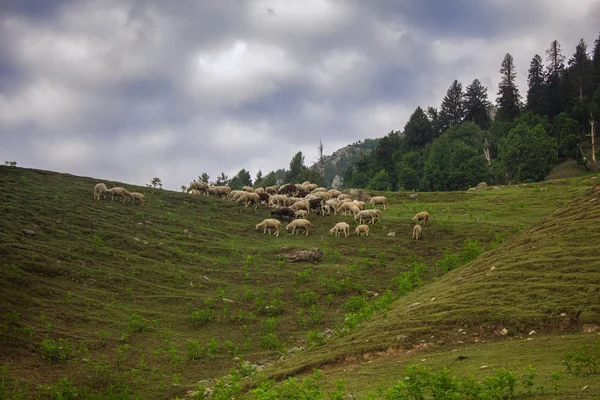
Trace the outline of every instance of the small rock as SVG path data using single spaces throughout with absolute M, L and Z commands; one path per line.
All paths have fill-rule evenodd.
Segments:
M 489 367 L 487 365 L 484 365 L 480 366 L 480 369 L 486 369 Z
M 457 341 L 457 344 L 464 344 L 464 342 L 462 341 Z
M 145 239 L 143 242 L 144 245 L 148 245 L 148 243 Z
M 495 268 L 497 267 L 493 266 L 489 269 L 491 270 L 495 270 Z
M 378 297 L 379 295 L 379 293 L 378 292 L 366 290 L 368 291 L 365 292 L 368 296 L 373 297 Z
M 34 230 L 29 229 L 23 229 L 23 233 L 27 235 L 31 235 L 30 236 L 37 234 L 36 233 Z
M 404 335 L 399 335 L 396 337 L 396 341 L 403 342 L 408 340 L 408 336 Z
M 560 316 L 563 317 L 568 315 L 565 313 L 561 313 Z
M 458 333 L 464 332 L 463 331 L 462 327 L 461 329 L 458 330 Z
M 410 304 L 408 307 L 408 309 L 414 308 L 420 305 L 420 303 L 418 302 L 417 302 Z
M 530 331 L 528 335 L 531 336 L 537 333 L 535 332 L 537 331 L 533 330 L 531 331 Z
M 474 188 L 477 190 L 482 190 L 487 189 L 488 186 L 486 182 L 481 182 Z
M 529 341 L 533 340 L 533 338 L 527 338 L 527 341 Z
M 588 385 L 584 385 L 586 386 L 582 387 L 581 391 L 583 391 L 588 389 L 591 387 Z
M 209 278 L 207 276 L 203 276 L 203 278 L 207 281 L 209 281 Z
M 425 362 L 427 360 L 425 359 L 421 359 L 421 362 Z
M 287 354 L 291 354 L 302 351 L 305 349 L 301 347 L 293 347 L 287 350 Z
M 498 186 L 494 186 L 493 185 L 492 190 L 500 190 L 502 189 Z
M 593 176 L 589 179 L 594 180 L 598 179 L 597 178 L 597 176 Z
M 226 298 L 221 299 L 224 301 L 222 302 L 234 303 L 234 301 L 232 299 Z
M 183 233 L 186 234 L 188 234 L 188 229 L 184 229 Z
M 138 224 L 137 222 L 137 225 L 142 226 L 144 225 L 143 222 L 139 222 Z
M 594 198 L 589 201 L 591 203 L 596 201 L 597 199 L 598 198 Z
M 237 357 L 237 356 L 233 358 L 233 361 L 237 361 L 235 362 L 240 361 L 240 357 Z
M 436 300 L 435 296 L 434 298 L 433 296 L 431 299 L 432 302 Z
M 390 232 L 386 235 L 389 237 L 395 237 L 396 232 L 395 234 L 395 232 Z
M 505 328 L 504 327 L 500 333 L 504 336 L 506 336 L 508 334 L 508 330 Z
M 134 240 L 139 242 L 141 239 L 137 237 L 132 238 L 134 239 Z
M 409 198 L 412 199 L 417 199 L 419 198 L 419 194 L 415 193 L 413 193 L 409 195 Z

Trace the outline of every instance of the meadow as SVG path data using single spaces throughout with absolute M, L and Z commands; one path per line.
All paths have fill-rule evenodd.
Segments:
M 446 366 L 459 376 L 473 375 L 482 379 L 501 368 L 524 371 L 530 363 L 538 370 L 535 396 L 546 397 L 537 386 L 544 385 L 548 396 L 559 398 L 598 398 L 597 372 L 573 371 L 583 363 L 573 361 L 570 372 L 563 361 L 568 354 L 584 354 L 596 362 L 600 354 L 600 337 L 595 330 L 600 324 L 600 259 L 598 252 L 600 210 L 595 199 L 600 193 L 595 175 L 480 191 L 419 193 L 417 200 L 404 193 L 368 192 L 386 195 L 391 205 L 367 237 L 333 237 L 328 230 L 340 220 L 356 225 L 350 216 L 311 216 L 310 235 L 291 235 L 283 229 L 278 239 L 255 230 L 255 225 L 270 215 L 267 208 L 252 209 L 231 201 L 54 172 L 1 166 L 0 179 L 0 398 L 66 398 L 76 392 L 78 398 L 182 398 L 190 394 L 201 399 L 202 387 L 213 387 L 232 370 L 245 372 L 238 393 L 220 396 L 260 396 L 246 392 L 254 386 L 289 384 L 289 377 L 314 383 L 313 369 L 318 368 L 318 389 L 334 395 L 381 396 L 402 377 L 407 366 L 415 364 L 437 371 Z M 107 200 L 93 201 L 92 190 L 99 181 L 145 193 L 145 207 Z M 323 249 L 323 260 L 316 263 L 288 263 L 284 255 L 303 247 Z M 411 240 L 413 214 L 426 210 L 433 216 L 420 241 Z M 560 391 L 553 390 L 553 381 L 560 382 Z M 454 361 L 464 353 L 465 361 Z

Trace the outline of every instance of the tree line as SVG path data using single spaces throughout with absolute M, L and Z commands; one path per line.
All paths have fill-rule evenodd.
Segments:
M 360 158 L 346 170 L 344 178 L 345 186 L 381 190 L 463 190 L 482 181 L 498 184 L 539 181 L 544 179 L 559 161 L 572 159 L 587 169 L 596 168 L 594 138 L 597 122 L 600 118 L 600 40 L 599 36 L 590 55 L 584 38 L 578 43 L 572 56 L 567 60 L 558 41 L 553 41 L 545 53 L 545 61 L 537 54 L 532 58 L 528 72 L 528 88 L 524 101 L 516 81 L 517 73 L 513 58 L 508 52 L 502 61 L 500 71 L 501 76 L 495 106 L 488 99 L 487 88 L 476 78 L 463 90 L 462 84 L 456 80 L 450 86 L 439 107 L 416 108 L 402 131 L 392 131 L 380 140 L 376 148 L 368 155 Z

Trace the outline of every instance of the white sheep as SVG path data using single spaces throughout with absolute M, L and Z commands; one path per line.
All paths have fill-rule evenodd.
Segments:
M 225 197 L 230 194 L 231 190 L 232 189 L 228 186 L 213 186 L 208 188 L 208 193 L 217 197 L 221 197 L 221 196 Z
M 204 195 L 208 196 L 209 192 L 208 191 L 209 187 L 208 183 L 204 182 L 197 182 L 195 181 L 190 183 L 190 185 L 187 190 L 189 192 L 193 192 L 191 191 L 196 190 L 198 191 Z
M 254 193 L 260 194 L 265 193 L 265 189 L 261 187 L 256 188 L 254 191 L 256 192 Z
M 413 231 L 412 238 L 413 239 L 419 240 L 421 236 L 422 230 L 422 229 L 421 225 L 417 224 L 413 227 Z
M 260 197 L 258 194 L 254 193 L 246 193 L 237 199 L 237 202 L 244 202 L 246 208 L 251 202 L 252 204 L 253 202 L 255 210 L 260 204 Z
M 271 235 L 271 229 L 275 229 L 275 237 L 279 237 L 279 228 L 281 224 L 281 222 L 276 219 L 265 219 L 264 221 L 259 224 L 256 225 L 256 230 L 261 229 L 259 228 L 264 228 L 263 234 L 265 234 L 267 230 L 269 231 L 269 235 Z
M 337 213 L 343 212 L 343 215 L 347 215 L 349 213 L 355 215 L 360 211 L 357 205 L 350 201 L 349 202 L 345 202 L 340 205 L 337 210 Z
M 310 222 L 306 219 L 296 219 L 292 221 L 286 226 L 286 231 L 290 229 L 291 227 L 293 235 L 295 231 L 297 235 L 300 229 L 303 229 L 306 233 L 306 235 L 308 235 L 310 226 Z
M 367 225 L 362 224 L 358 226 L 357 227 L 355 230 L 357 236 L 368 236 L 369 234 L 369 226 Z
M 342 195 L 342 192 L 338 190 L 334 189 L 331 189 L 327 192 L 330 193 L 333 198 L 337 198 L 338 196 Z
M 337 196 L 338 201 L 346 199 L 352 200 L 350 196 L 347 194 L 341 194 Z
M 135 204 L 135 200 L 139 200 L 140 202 L 140 206 L 143 206 L 145 202 L 145 197 L 143 194 L 136 192 L 132 192 L 130 193 L 130 197 L 131 199 L 133 204 Z
M 412 221 L 417 221 L 420 226 L 422 221 L 425 226 L 428 226 L 429 222 L 429 218 L 430 214 L 427 212 L 418 212 L 412 219 Z
M 347 238 L 349 234 L 350 226 L 345 222 L 338 222 L 334 227 L 330 229 L 329 233 L 334 233 L 336 237 L 338 237 L 342 234 L 339 232 L 343 232 L 345 237 Z
M 326 204 L 322 206 L 322 208 L 323 216 L 327 215 L 331 215 L 332 211 L 332 207 Z
M 353 200 L 353 204 L 354 203 L 358 206 L 360 210 L 364 210 L 366 206 L 366 203 L 362 201 L 357 200 Z
M 256 191 L 251 187 L 249 186 L 243 186 L 242 190 L 246 192 L 253 193 Z
M 306 210 L 308 214 L 310 211 L 310 205 L 307 201 L 301 200 L 294 203 L 290 206 L 291 209 L 295 211 L 302 210 Z
M 306 219 L 308 212 L 305 210 L 299 210 L 295 212 L 294 213 L 294 217 L 297 218 Z
M 384 210 L 388 209 L 387 208 L 387 199 L 383 196 L 375 196 L 370 199 L 369 204 L 374 205 L 383 204 L 384 206 Z
M 379 210 L 373 210 L 367 209 L 369 210 L 365 210 L 359 211 L 356 215 L 355 213 L 354 219 L 356 220 L 358 219 L 360 224 L 364 223 L 363 222 L 363 218 L 365 220 L 369 220 L 370 218 L 370 223 L 374 225 L 375 219 L 377 217 L 380 221 L 381 219 L 381 211 Z
M 268 194 L 273 195 L 279 194 L 278 193 L 278 191 L 279 187 L 275 185 L 276 186 L 270 186 L 265 188 L 265 190 Z
M 106 195 L 108 192 L 108 190 L 105 184 L 103 183 L 97 183 L 99 184 L 95 185 L 94 192 L 94 199 L 96 200 L 100 200 L 100 196 L 102 195 L 104 199 L 106 199 Z
M 131 197 L 131 193 L 122 187 L 114 187 L 112 188 L 107 190 L 107 192 L 111 194 L 111 200 L 114 200 L 115 196 L 119 196 L 123 198 L 122 202 L 124 203 L 126 199 Z

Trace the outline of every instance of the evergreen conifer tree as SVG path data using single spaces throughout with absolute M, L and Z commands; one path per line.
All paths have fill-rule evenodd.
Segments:
M 564 62 L 565 58 L 562 54 L 562 50 L 559 41 L 555 40 L 551 42 L 550 48 L 546 52 L 548 65 L 547 63 L 545 82 L 546 80 L 546 102 L 547 106 L 545 114 L 552 118 L 560 113 L 564 107 L 565 101 L 562 100 L 561 86 L 565 71 L 564 68 Z
M 490 105 L 487 94 L 487 88 L 483 86 L 478 79 L 474 79 L 472 83 L 467 87 L 463 98 L 465 116 L 464 120 L 473 122 L 480 126 L 483 129 L 488 129 L 490 125 L 490 117 L 488 111 Z
M 546 111 L 544 92 L 545 87 L 543 62 L 541 56 L 536 54 L 531 61 L 528 76 L 528 88 L 526 109 L 540 115 L 544 115 Z
M 516 68 L 515 68 L 512 55 L 507 53 L 504 58 L 500 71 L 502 77 L 499 86 L 498 96 L 496 100 L 498 107 L 496 119 L 501 120 L 509 121 L 519 116 L 520 112 L 520 99 L 521 97 L 516 82 Z

